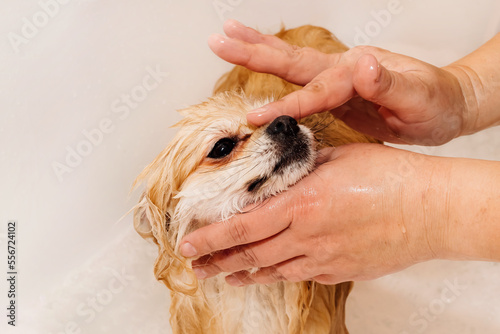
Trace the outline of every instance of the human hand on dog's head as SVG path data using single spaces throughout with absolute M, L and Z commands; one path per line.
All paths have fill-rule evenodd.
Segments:
M 301 48 L 291 45 L 272 35 L 264 35 L 233 20 L 229 20 L 223 25 L 226 36 L 215 34 L 209 38 L 209 46 L 220 57 L 229 62 L 244 66 L 257 72 L 271 73 L 298 85 L 304 85 L 303 89 L 288 95 L 278 101 L 271 103 L 248 114 L 248 121 L 257 125 L 262 125 L 283 114 L 289 115 L 297 119 L 321 111 L 330 110 L 354 129 L 388 142 L 412 144 L 439 145 L 463 134 L 473 132 L 474 115 L 467 107 L 474 105 L 474 90 L 456 68 L 439 68 L 419 60 L 374 47 L 364 46 L 355 47 L 344 53 L 326 54 L 311 48 Z
M 223 272 L 234 273 L 226 280 L 233 285 L 311 280 L 326 284 L 334 284 L 350 280 L 367 280 L 397 271 L 419 262 L 444 255 L 444 246 L 448 246 L 446 230 L 450 221 L 442 209 L 448 196 L 447 188 L 449 160 L 421 155 L 380 145 L 366 144 L 351 144 L 320 151 L 321 163 L 314 171 L 288 190 L 271 198 L 264 204 L 237 215 L 227 221 L 213 224 L 201 228 L 184 237 L 180 245 L 181 254 L 187 257 L 200 257 L 192 263 L 198 278 L 207 278 Z M 405 178 L 397 177 L 403 163 L 410 163 L 416 168 L 412 174 Z M 437 191 L 429 191 L 428 186 L 432 181 Z M 259 268 L 257 272 L 250 274 L 246 269 Z

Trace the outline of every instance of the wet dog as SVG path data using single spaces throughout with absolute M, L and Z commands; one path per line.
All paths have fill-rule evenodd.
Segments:
M 200 227 L 229 218 L 251 203 L 258 203 L 288 188 L 313 170 L 319 149 L 354 142 L 377 142 L 353 130 L 327 112 L 306 117 L 299 122 L 288 116 L 280 116 L 267 125 L 257 128 L 247 123 L 245 113 L 301 88 L 269 74 L 256 73 L 242 67 L 237 66 L 218 81 L 213 96 L 205 102 L 180 111 L 184 118 L 177 124 L 179 131 L 171 142 L 141 174 L 137 179 L 147 185 L 134 214 L 134 226 L 141 236 L 152 239 L 158 246 L 158 255 L 154 268 L 155 276 L 171 290 L 171 323 L 174 333 L 194 334 L 199 333 L 227 334 L 244 333 L 347 333 L 344 321 L 345 301 L 352 286 L 350 282 L 329 286 L 311 282 L 283 282 L 267 285 L 255 285 L 237 288 L 227 285 L 222 275 L 200 281 L 196 279 L 189 260 L 181 256 L 178 249 L 180 241 L 186 234 Z M 343 52 L 348 49 L 324 28 L 304 26 L 294 29 L 280 31 L 277 36 L 289 43 L 301 47 L 312 47 L 326 53 Z

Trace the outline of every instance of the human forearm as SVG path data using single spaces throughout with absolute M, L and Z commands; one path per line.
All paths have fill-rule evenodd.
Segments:
M 428 157 L 432 161 L 429 166 L 433 167 L 424 190 L 417 196 L 422 198 L 422 203 L 415 199 L 424 214 L 418 225 L 428 237 L 419 239 L 418 249 L 426 249 L 428 245 L 431 251 L 426 259 L 473 260 L 500 261 L 500 191 L 500 162 L 455 158 L 448 158 Z
M 448 205 L 447 222 L 447 230 L 444 257 L 449 259 L 462 260 L 479 260 L 500 261 L 500 162 L 465 159 L 452 159 L 449 181 L 444 206 Z
M 463 135 L 471 134 L 492 126 L 500 124 L 500 34 L 498 34 L 478 49 L 465 57 L 443 68 L 455 75 L 460 83 L 468 109 L 464 117 Z

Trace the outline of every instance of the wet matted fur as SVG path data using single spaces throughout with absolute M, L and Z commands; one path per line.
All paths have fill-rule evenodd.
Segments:
M 237 65 L 217 82 L 213 96 L 205 102 L 180 111 L 184 118 L 177 124 L 179 131 L 171 142 L 141 174 L 137 181 L 146 183 L 146 188 L 140 202 L 135 209 L 134 226 L 141 236 L 152 239 L 158 246 L 158 255 L 154 268 L 155 276 L 171 290 L 171 323 L 174 333 L 199 334 L 229 334 L 242 333 L 297 334 L 348 333 L 345 324 L 345 303 L 352 286 L 351 282 L 334 285 L 324 285 L 313 282 L 283 282 L 267 285 L 255 285 L 237 288 L 227 285 L 222 274 L 200 282 L 191 269 L 191 261 L 179 255 L 179 243 L 184 235 L 202 226 L 227 218 L 241 211 L 243 207 L 253 202 L 260 202 L 294 184 L 314 168 L 315 153 L 321 148 L 355 142 L 378 142 L 374 139 L 353 130 L 327 112 L 307 117 L 301 120 L 298 132 L 302 142 L 308 145 L 303 157 L 292 163 L 286 173 L 271 175 L 273 159 L 279 159 L 279 151 L 266 133 L 267 126 L 257 128 L 246 123 L 246 113 L 251 110 L 301 88 L 269 74 L 256 73 Z M 312 26 L 304 26 L 279 32 L 278 37 L 293 45 L 314 48 L 326 53 L 344 52 L 348 49 L 326 29 Z M 231 153 L 220 159 L 210 158 L 212 150 L 221 138 L 230 138 L 235 146 Z

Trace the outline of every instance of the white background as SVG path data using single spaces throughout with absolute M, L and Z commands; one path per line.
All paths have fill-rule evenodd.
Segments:
M 472 51 L 496 33 L 500 26 L 500 4 L 496 0 L 458 1 L 407 0 L 303 1 L 224 0 L 216 1 L 121 0 L 39 1 L 3 0 L 0 4 L 0 268 L 6 268 L 6 226 L 9 219 L 18 220 L 18 320 L 16 329 L 6 325 L 7 280 L 0 276 L 0 332 L 18 333 L 168 333 L 168 293 L 165 287 L 154 281 L 152 271 L 154 249 L 132 232 L 130 215 L 119 221 L 136 202 L 139 192 L 128 193 L 134 178 L 168 142 L 174 130 L 168 128 L 180 118 L 174 110 L 202 101 L 209 95 L 217 78 L 231 67 L 211 53 L 205 43 L 209 33 L 220 32 L 224 19 L 235 18 L 266 33 L 276 32 L 283 22 L 288 28 L 310 23 L 326 27 L 351 47 L 360 41 L 416 57 L 439 66 L 453 61 Z M 351 333 L 500 333 L 500 264 L 433 261 L 375 281 L 357 283 L 348 301 L 347 322 Z M 500 160 L 500 130 L 494 127 L 477 135 L 461 138 L 439 148 L 410 148 L 428 154 Z M 152 89 L 145 91 L 142 87 L 152 71 L 161 73 Z M 94 133 L 107 122 L 103 136 L 95 135 L 92 145 L 84 133 Z M 397 5 L 398 13 L 380 16 L 390 3 Z M 127 107 L 122 96 L 136 93 L 133 107 Z M 78 158 L 67 156 L 74 150 L 86 153 Z

